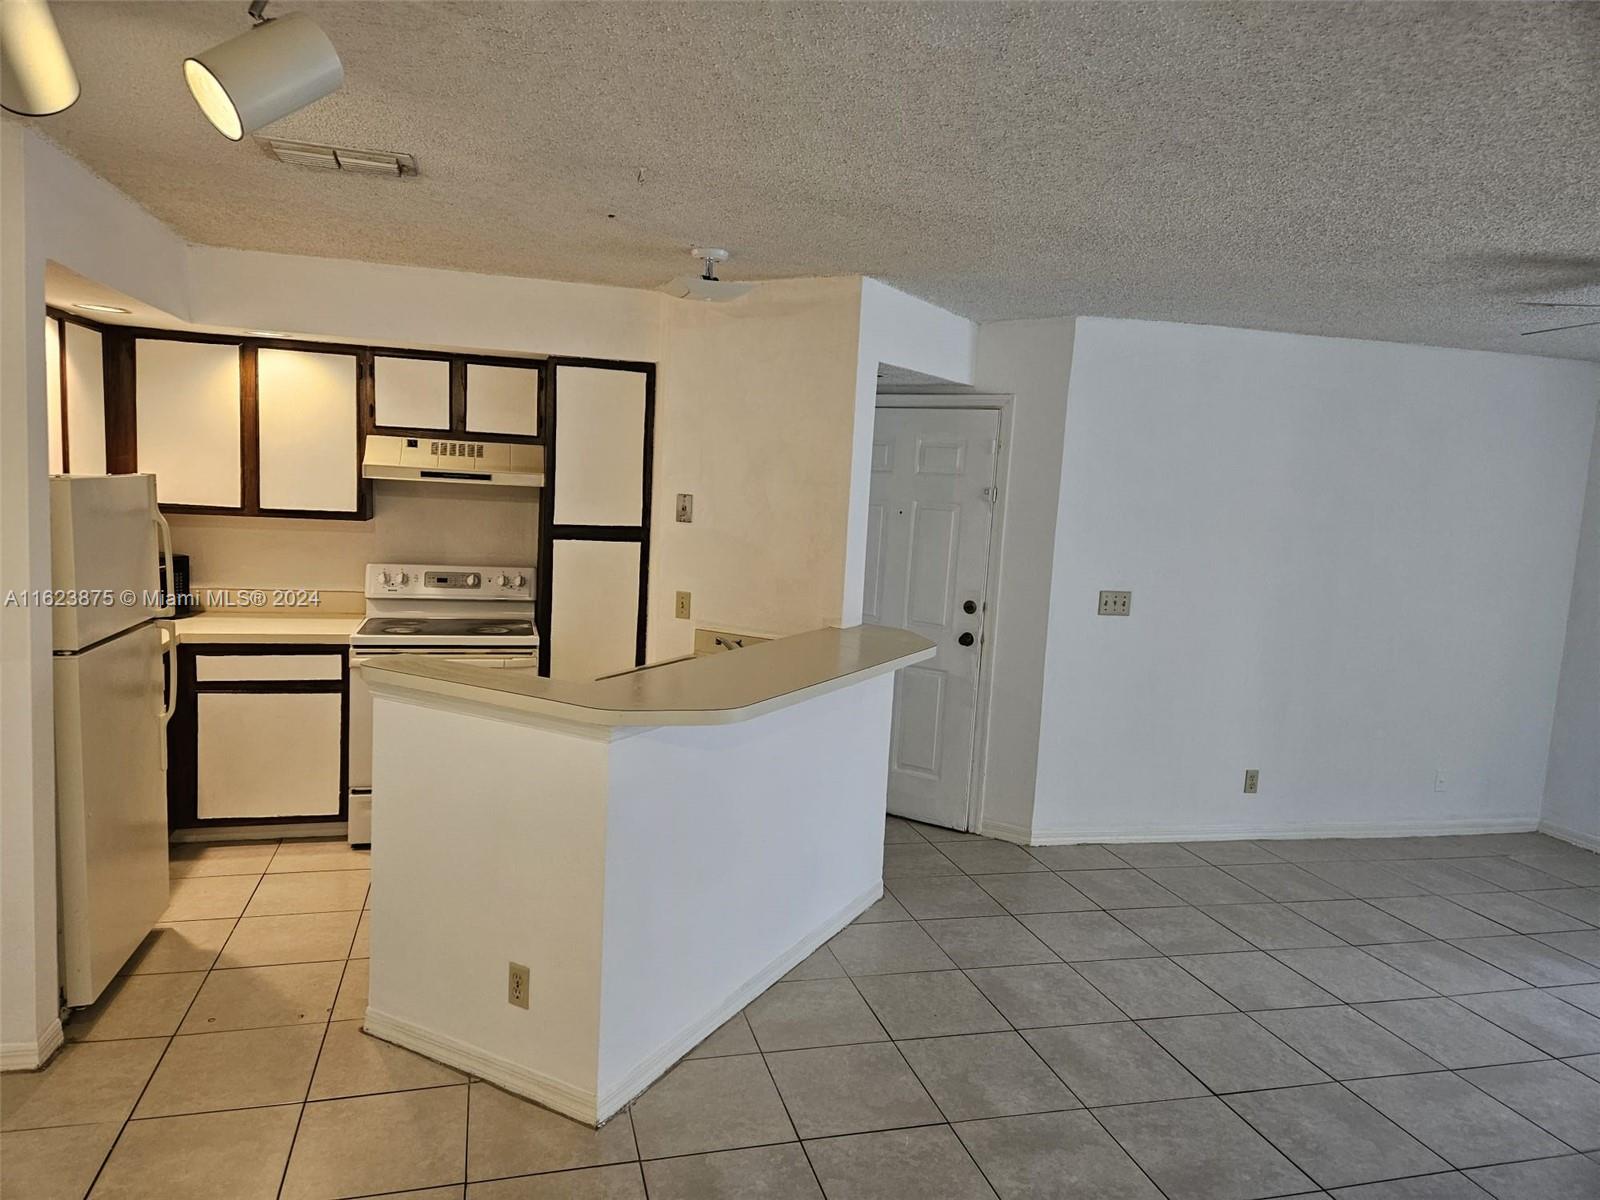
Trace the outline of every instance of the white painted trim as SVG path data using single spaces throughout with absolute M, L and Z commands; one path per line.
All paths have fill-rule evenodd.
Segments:
M 1525 816 L 1508 816 L 1493 818 L 1467 818 L 1446 820 L 1369 823 L 1308 822 L 1268 825 L 1123 827 L 1113 830 L 1036 830 L 1029 845 L 1052 845 L 1087 843 L 1131 843 L 1149 841 L 1202 841 L 1248 839 L 1252 840 L 1331 837 L 1357 838 L 1435 836 L 1484 833 L 1533 832 L 1539 827 L 1536 818 Z
M 64 1031 L 59 1019 L 54 1019 L 43 1032 L 37 1043 L 16 1042 L 0 1044 L 0 1071 L 8 1072 L 36 1070 L 45 1065 L 64 1043 Z
M 593 1092 L 490 1053 L 468 1042 L 442 1035 L 370 1007 L 366 1011 L 362 1029 L 374 1037 L 420 1054 L 432 1060 L 478 1077 L 590 1126 L 598 1126 Z
M 599 1128 L 709 1035 L 883 896 L 881 880 L 828 918 L 799 941 L 773 959 L 710 1014 L 684 1029 L 644 1060 L 602 1096 L 488 1052 L 468 1042 L 444 1036 L 368 1006 L 362 1029 L 371 1035 L 451 1067 L 469 1073 L 576 1120 Z
M 1015 396 L 1010 394 L 923 394 L 879 393 L 875 409 L 928 408 L 950 410 L 969 409 L 999 412 L 999 429 L 995 481 L 998 497 L 992 509 L 980 655 L 972 772 L 969 788 L 967 829 L 1027 844 L 1028 830 L 1017 837 L 998 831 L 1010 827 L 984 822 L 987 797 L 987 766 L 993 681 L 992 643 L 996 618 L 1001 602 L 1001 565 L 1005 548 L 1004 532 L 1013 441 L 1012 426 Z
M 1022 845 L 1031 845 L 1032 831 L 1027 827 L 1004 822 L 988 821 L 981 823 L 976 831 L 982 835 Z
M 1588 850 L 1600 852 L 1600 835 L 1591 834 L 1551 821 L 1541 820 L 1537 827 L 1539 832 Z
M 307 822 L 290 824 L 248 824 L 217 828 L 198 827 L 175 830 L 169 839 L 172 844 L 198 842 L 241 842 L 271 840 L 320 838 L 345 839 L 348 831 L 346 822 Z
M 708 1036 L 855 919 L 883 895 L 882 880 L 843 906 L 803 938 L 773 959 L 711 1014 L 686 1027 L 655 1052 L 643 1060 L 619 1082 L 600 1097 L 597 1107 L 603 1119 L 608 1119 L 639 1094 Z

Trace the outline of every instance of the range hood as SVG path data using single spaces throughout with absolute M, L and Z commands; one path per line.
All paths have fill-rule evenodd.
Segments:
M 369 435 L 366 440 L 362 468 L 363 478 L 529 488 L 541 488 L 544 483 L 544 451 L 542 446 L 496 442 L 477 442 L 426 436 Z

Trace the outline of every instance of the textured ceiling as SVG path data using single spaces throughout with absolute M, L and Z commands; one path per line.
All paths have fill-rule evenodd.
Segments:
M 243 3 L 56 2 L 56 12 L 84 85 L 77 107 L 38 126 L 193 242 L 647 287 L 690 269 L 685 247 L 705 241 L 734 249 L 726 278 L 864 273 L 979 320 L 1070 314 L 1120 315 L 1600 358 L 1600 329 L 1520 339 L 1516 332 L 1600 313 L 1522 308 L 1518 299 L 1600 299 L 1600 4 L 759 4 L 301 3 L 340 48 L 348 78 L 341 92 L 268 128 L 277 137 L 414 152 L 423 176 L 402 182 L 327 174 L 271 161 L 254 143 L 230 144 L 205 125 L 181 83 L 180 58 L 248 27 Z

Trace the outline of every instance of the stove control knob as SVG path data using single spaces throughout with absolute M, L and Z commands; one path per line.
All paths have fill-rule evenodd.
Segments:
M 410 582 L 410 577 L 408 572 L 401 571 L 398 580 L 399 585 L 404 586 Z
M 510 576 L 501 573 L 494 581 L 496 587 L 503 588 L 508 588 L 512 586 Z
M 511 586 L 517 589 L 523 589 L 526 585 L 526 577 L 520 573 L 512 577 Z
M 481 576 L 477 573 L 469 573 L 466 577 L 466 584 L 468 587 L 475 588 L 479 587 L 481 583 Z
M 385 570 L 381 572 L 381 582 L 383 586 L 392 586 L 394 581 L 391 572 Z

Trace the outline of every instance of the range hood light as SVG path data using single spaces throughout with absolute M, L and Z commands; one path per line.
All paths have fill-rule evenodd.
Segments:
M 257 24 L 250 30 L 183 62 L 184 75 L 192 95 L 208 120 L 229 140 L 240 141 L 244 134 L 290 114 L 331 93 L 341 86 L 345 75 L 338 54 L 328 37 L 311 19 L 297 12 L 273 19 L 263 15 L 267 0 L 255 0 L 248 11 Z
M 73 66 L 45 0 L 4 0 L 0 5 L 0 107 L 15 114 L 27 116 L 46 116 L 64 111 L 77 101 L 81 89 Z

